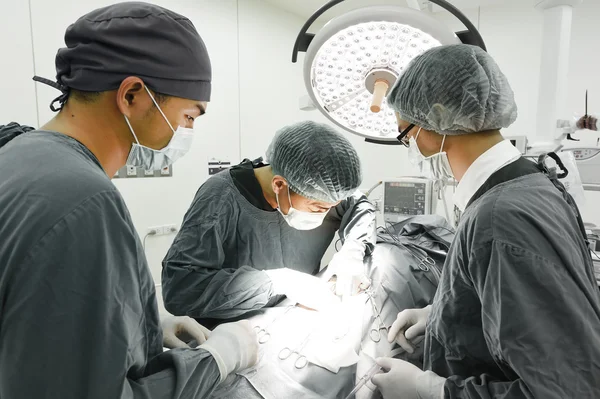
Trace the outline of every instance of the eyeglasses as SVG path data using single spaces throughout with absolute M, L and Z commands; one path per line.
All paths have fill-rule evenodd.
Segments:
M 401 142 L 400 143 L 406 147 L 409 147 L 409 142 L 407 138 L 407 135 L 410 131 L 412 129 L 415 127 L 415 124 L 410 124 L 407 128 L 401 131 L 399 129 L 399 135 L 397 136 L 397 140 Z

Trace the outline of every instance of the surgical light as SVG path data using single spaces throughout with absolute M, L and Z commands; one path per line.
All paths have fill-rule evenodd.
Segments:
M 298 51 L 305 51 L 304 70 L 305 85 L 314 106 L 335 124 L 349 132 L 365 137 L 367 141 L 385 144 L 397 144 L 397 124 L 394 112 L 388 108 L 384 98 L 398 78 L 415 57 L 433 47 L 463 42 L 478 45 L 485 49 L 481 36 L 463 14 L 444 0 L 431 1 L 448 10 L 459 18 L 470 30 L 455 34 L 429 14 L 409 8 L 392 6 L 375 6 L 356 9 L 331 20 L 315 35 L 306 32 L 319 15 L 344 0 L 334 0 L 327 3 L 313 14 L 302 28 L 295 43 L 292 61 L 296 63 Z

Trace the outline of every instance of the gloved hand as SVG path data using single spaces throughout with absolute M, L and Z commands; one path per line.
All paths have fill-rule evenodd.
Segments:
M 414 353 L 414 347 L 411 341 L 425 334 L 426 325 L 429 314 L 431 311 L 431 305 L 430 305 L 422 309 L 406 309 L 399 313 L 396 320 L 391 327 L 388 334 L 388 341 L 391 343 L 395 341 L 398 344 L 409 353 Z
M 273 290 L 276 295 L 285 295 L 291 300 L 310 309 L 317 310 L 326 310 L 332 307 L 340 304 L 340 300 L 332 292 L 325 282 L 318 278 L 305 273 L 286 268 L 267 270 L 265 272 L 270 278 L 273 284 Z
M 365 244 L 361 242 L 353 240 L 347 240 L 340 251 L 334 255 L 327 268 L 325 275 L 328 282 L 336 275 L 336 295 L 340 296 L 351 295 L 355 295 L 367 289 L 370 285 L 370 281 L 365 274 L 364 258 L 365 254 Z
M 229 374 L 243 370 L 254 365 L 258 360 L 258 350 L 259 346 L 256 333 L 247 319 L 233 323 L 221 324 L 213 330 L 209 337 L 200 347 L 210 352 L 218 365 L 221 376 L 221 383 Z
M 177 348 L 189 348 L 187 343 L 194 339 L 199 345 L 205 342 L 210 335 L 211 331 L 201 325 L 192 318 L 185 316 L 180 317 L 172 316 L 168 316 L 161 321 L 163 333 L 163 346 L 170 349 Z
M 384 399 L 442 399 L 445 379 L 430 371 L 425 372 L 408 362 L 399 359 L 387 358 L 380 358 L 375 361 L 384 369 L 385 373 L 377 374 L 371 378 L 372 383 L 378 387 Z
M 588 115 L 580 118 L 576 123 L 576 127 L 581 130 L 584 129 L 588 129 L 593 131 L 597 131 L 598 129 L 598 124 L 597 126 L 598 119 L 590 115 Z

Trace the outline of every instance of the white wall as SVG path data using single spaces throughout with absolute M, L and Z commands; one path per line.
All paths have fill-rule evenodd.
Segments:
M 37 120 L 35 86 L 33 81 L 34 71 L 29 5 L 27 1 L 14 2 L 9 5 L 7 0 L 0 0 L 0 6 L 3 11 L 3 22 L 0 25 L 0 49 L 2 53 L 2 63 L 0 67 L 3 77 L 0 82 L 0 126 L 12 121 L 37 127 Z M 11 11 L 9 16 L 4 13 L 10 6 Z

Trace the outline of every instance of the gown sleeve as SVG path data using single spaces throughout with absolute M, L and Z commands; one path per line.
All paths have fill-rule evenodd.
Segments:
M 162 352 L 162 338 L 154 286 L 142 248 L 122 198 L 115 190 L 97 193 L 58 220 L 38 241 L 31 244 L 30 250 L 17 269 L 3 275 L 11 280 L 4 298 L 0 322 L 0 398 L 121 398 L 168 399 L 208 397 L 220 381 L 219 368 L 209 352 L 199 349 L 180 349 Z
M 468 272 L 482 305 L 482 317 L 484 334 L 488 348 L 511 381 L 497 381 L 487 375 L 465 378 L 451 376 L 445 384 L 445 398 L 516 398 L 567 398 L 600 397 L 600 362 L 600 345 L 581 345 L 585 342 L 600 342 L 600 328 L 592 297 L 587 296 L 581 286 L 587 279 L 581 266 L 581 274 L 556 264 L 530 250 L 496 240 L 488 247 L 477 250 L 472 253 Z

